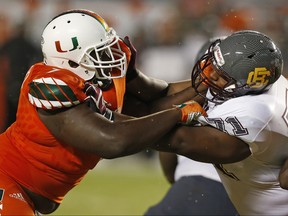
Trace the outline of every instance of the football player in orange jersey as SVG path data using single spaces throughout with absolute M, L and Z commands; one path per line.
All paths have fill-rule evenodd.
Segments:
M 101 158 L 111 159 L 133 154 L 149 147 L 179 123 L 188 123 L 204 111 L 198 103 L 181 103 L 191 99 L 195 96 L 188 82 L 169 84 L 165 82 L 147 77 L 135 68 L 136 51 L 130 43 L 129 38 L 125 38 L 125 42 L 117 36 L 116 32 L 99 16 L 93 12 L 85 10 L 71 10 L 58 15 L 49 22 L 42 33 L 42 48 L 44 61 L 33 65 L 27 73 L 21 88 L 16 121 L 0 136 L 0 215 L 34 215 L 36 211 L 45 214 L 55 211 L 67 193 L 80 182 L 88 171 L 94 168 Z M 130 95 L 149 104 L 153 108 L 152 103 L 165 95 L 170 88 L 182 90 L 180 94 L 175 94 L 169 97 L 171 108 L 140 118 L 129 117 L 121 114 L 125 92 Z M 182 104 L 177 106 L 171 106 L 173 104 Z

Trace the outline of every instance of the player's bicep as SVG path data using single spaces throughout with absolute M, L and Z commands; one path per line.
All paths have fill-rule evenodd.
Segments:
M 109 127 L 110 121 L 105 118 L 101 115 L 93 111 L 89 108 L 87 104 L 84 103 L 77 106 L 63 110 L 52 111 L 48 111 L 41 109 L 38 110 L 38 114 L 41 120 L 56 139 L 62 142 L 63 144 L 72 146 L 76 148 L 94 153 L 100 154 L 102 149 L 103 143 L 109 143 L 109 135 L 111 135 L 111 130 Z
M 189 87 L 191 87 L 191 80 L 185 80 L 187 81 L 183 81 L 177 82 L 169 83 L 167 94 L 167 95 L 171 95 L 179 92 Z

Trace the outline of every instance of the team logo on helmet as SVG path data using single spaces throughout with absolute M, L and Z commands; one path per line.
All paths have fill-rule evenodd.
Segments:
M 271 74 L 271 72 L 264 67 L 260 67 L 262 68 L 255 68 L 255 70 L 250 72 L 248 75 L 247 82 L 248 86 L 249 84 L 251 88 L 260 88 L 268 84 L 269 80 L 268 78 Z
M 61 48 L 60 41 L 55 41 L 56 50 L 61 53 L 69 52 L 77 49 L 79 45 L 77 37 L 73 37 L 72 39 L 71 37 L 72 44 L 73 46 L 74 47 L 69 50 L 64 50 Z

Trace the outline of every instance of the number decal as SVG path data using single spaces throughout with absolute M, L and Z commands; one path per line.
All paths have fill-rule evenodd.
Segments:
M 243 126 L 237 118 L 238 117 L 232 116 L 231 117 L 227 117 L 224 123 L 223 119 L 219 118 L 208 118 L 206 119 L 209 124 L 213 125 L 220 130 L 227 133 L 227 131 L 225 127 L 225 122 L 229 124 L 233 127 L 233 132 L 235 136 L 241 136 L 249 134 L 247 128 L 244 128 Z
M 246 127 L 245 129 L 236 117 L 228 117 L 224 120 L 228 123 L 231 124 L 234 129 L 233 128 L 233 133 L 237 136 L 241 136 L 249 134 L 248 133 L 248 131 Z
M 212 125 L 215 125 L 215 127 L 222 131 L 227 133 L 226 129 L 225 131 L 225 126 L 224 121 L 220 118 L 207 118 L 207 122 Z

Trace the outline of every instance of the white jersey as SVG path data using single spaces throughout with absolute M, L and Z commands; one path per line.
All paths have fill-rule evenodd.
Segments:
M 201 176 L 220 182 L 220 179 L 218 174 L 216 170 L 212 164 L 200 162 L 192 160 L 191 159 L 181 155 L 177 155 L 177 166 L 176 168 L 174 177 L 175 181 L 179 180 L 181 177 L 186 176 Z
M 279 184 L 278 176 L 284 160 L 288 158 L 288 82 L 282 75 L 268 92 L 259 95 L 238 97 L 227 101 L 220 105 L 213 106 L 210 104 L 207 112 L 208 116 L 206 120 L 208 124 L 239 138 L 249 145 L 252 153 L 248 158 L 239 162 L 230 164 L 217 165 L 217 170 L 226 189 L 232 201 L 240 215 L 288 215 L 288 191 L 281 188 Z

